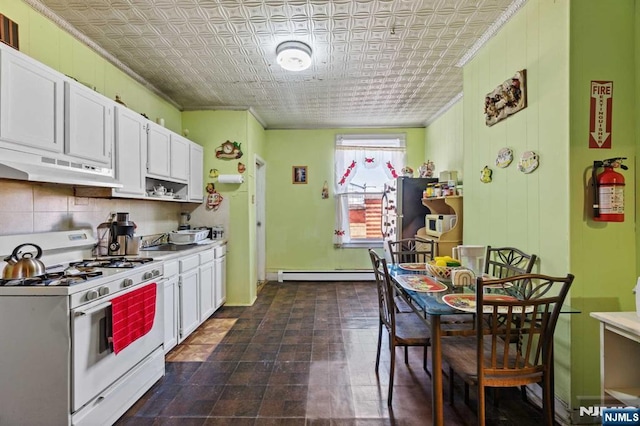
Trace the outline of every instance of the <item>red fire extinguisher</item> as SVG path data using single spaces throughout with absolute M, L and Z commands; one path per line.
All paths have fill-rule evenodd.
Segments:
M 592 172 L 592 181 L 594 189 L 594 194 L 593 213 L 595 221 L 608 222 L 624 222 L 624 192 L 625 180 L 622 174 L 613 170 L 619 167 L 625 171 L 629 168 L 622 164 L 622 160 L 626 160 L 626 157 L 617 157 L 599 161 L 594 161 Z M 597 174 L 598 168 L 604 168 L 603 173 Z

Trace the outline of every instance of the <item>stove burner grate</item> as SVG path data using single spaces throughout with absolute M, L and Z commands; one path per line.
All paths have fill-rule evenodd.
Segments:
M 90 259 L 86 259 L 76 262 L 71 262 L 69 266 L 80 267 L 89 267 L 112 268 L 134 268 L 143 264 L 153 261 L 153 258 L 137 258 L 115 257 L 104 258 L 103 256 L 98 258 Z
M 98 277 L 102 275 L 102 271 L 96 270 L 87 270 L 79 273 L 70 275 L 64 271 L 47 273 L 43 275 L 32 277 L 12 279 L 0 279 L 0 286 L 69 286 L 87 281 L 92 278 Z

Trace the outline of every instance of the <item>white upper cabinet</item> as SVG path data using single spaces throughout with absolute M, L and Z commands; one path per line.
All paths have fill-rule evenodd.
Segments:
M 56 153 L 62 153 L 64 142 L 64 77 L 60 74 L 41 64 L 17 52 L 12 52 L 6 47 L 0 51 L 0 140 L 7 142 L 15 143 L 25 146 Z
M 189 178 L 189 140 L 178 135 L 155 123 L 149 122 L 147 157 L 147 171 L 149 176 L 152 177 L 174 181 L 187 182 Z
M 128 194 L 132 196 L 145 196 L 145 174 L 142 166 L 146 163 L 147 135 L 146 131 L 148 120 L 140 114 L 122 106 L 115 106 L 115 153 L 116 177 L 123 187 L 115 189 L 114 191 L 125 196 Z
M 76 82 L 65 82 L 65 154 L 112 168 L 113 132 L 114 127 L 113 116 L 113 101 L 86 87 Z
M 195 143 L 191 142 L 189 146 L 190 155 L 189 156 L 190 163 L 189 172 L 188 197 L 188 201 L 202 202 L 204 198 L 203 161 L 204 157 L 203 147 Z
M 148 122 L 148 129 L 147 152 L 147 170 L 148 174 L 154 176 L 162 178 L 169 178 L 171 174 L 170 166 L 171 144 L 171 132 L 165 128 L 152 122 Z
M 171 137 L 171 147 L 170 176 L 175 179 L 183 181 L 188 181 L 189 177 L 189 160 L 191 142 L 187 139 L 180 136 L 172 132 Z

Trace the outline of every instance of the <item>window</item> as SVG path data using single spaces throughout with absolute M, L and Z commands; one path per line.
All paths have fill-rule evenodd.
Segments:
M 381 230 L 382 210 L 382 196 L 385 183 L 397 177 L 406 161 L 406 148 L 405 135 L 337 135 L 335 146 L 335 183 L 336 205 L 336 224 L 334 232 L 334 242 L 336 246 L 345 247 L 382 243 L 383 239 Z

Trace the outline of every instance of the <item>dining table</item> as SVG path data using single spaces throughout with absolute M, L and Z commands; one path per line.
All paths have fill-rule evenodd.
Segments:
M 475 336 L 476 332 L 474 326 L 475 303 L 466 303 L 475 300 L 475 291 L 473 286 L 454 286 L 451 281 L 432 276 L 428 273 L 424 263 L 417 263 L 407 264 L 390 264 L 388 268 L 391 281 L 399 294 L 418 316 L 423 319 L 430 328 L 431 336 L 431 368 L 433 425 L 439 426 L 444 424 L 442 358 L 441 348 L 442 336 L 462 335 Z M 498 287 L 486 290 L 492 293 L 494 297 L 516 297 L 506 288 Z M 561 313 L 580 313 L 567 305 L 563 305 Z M 495 278 L 486 275 L 485 279 Z
M 418 285 L 412 285 L 408 277 L 429 275 L 425 268 L 417 264 L 397 264 L 389 265 L 389 273 L 393 283 L 399 294 L 418 316 L 422 318 L 430 328 L 431 334 L 431 368 L 433 424 L 439 426 L 444 424 L 443 405 L 443 387 L 441 341 L 442 335 L 447 336 L 452 330 L 442 330 L 442 317 L 465 314 L 465 312 L 450 306 L 443 301 L 443 296 L 460 291 L 450 283 L 439 280 L 435 277 L 429 277 L 441 285 L 436 291 L 417 291 L 409 288 L 418 288 Z M 455 328 L 456 333 L 464 333 L 466 328 L 470 336 L 475 333 L 472 324 L 463 324 Z M 468 314 L 470 322 L 473 314 Z

